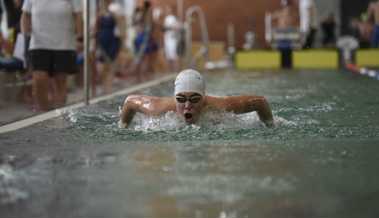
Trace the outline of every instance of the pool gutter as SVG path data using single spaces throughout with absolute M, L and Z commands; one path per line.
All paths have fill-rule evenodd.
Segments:
M 41 114 L 25 119 L 8 124 L 0 127 L 0 134 L 9 132 L 17 130 L 46 120 L 60 116 L 63 112 L 79 108 L 86 106 L 84 102 L 79 103 L 68 106 Z M 169 74 L 158 79 L 144 83 L 133 86 L 129 88 L 124 89 L 111 94 L 95 98 L 90 100 L 90 104 L 94 104 L 120 96 L 125 96 L 131 93 L 151 87 L 155 86 L 164 82 L 172 80 L 175 78 L 176 74 Z

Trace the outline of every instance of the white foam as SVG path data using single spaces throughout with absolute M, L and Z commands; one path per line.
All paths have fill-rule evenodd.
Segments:
M 285 126 L 297 126 L 298 124 L 296 122 L 287 120 L 284 118 L 277 116 L 275 116 L 274 119 L 274 123 L 276 127 Z
M 13 179 L 14 179 L 13 169 L 7 164 L 2 164 L 4 165 L 0 165 L 0 181 L 3 182 L 7 182 Z
M 161 116 L 149 116 L 139 113 L 136 114 L 132 121 L 130 125 L 130 129 L 131 128 L 138 131 L 149 131 L 153 130 L 155 131 L 174 130 L 179 128 L 185 126 L 185 123 L 177 116 L 175 112 L 167 112 L 167 113 Z
M 186 125 L 184 121 L 174 112 L 169 112 L 161 116 L 153 117 L 138 113 L 134 118 L 130 125 L 130 128 L 139 131 L 164 131 L 179 130 L 179 129 L 187 131 L 189 130 L 198 131 L 202 129 L 208 129 L 222 131 L 227 130 L 250 129 L 265 128 L 263 123 L 260 120 L 256 112 L 252 112 L 243 114 L 235 114 L 231 112 L 212 111 L 204 113 L 196 124 Z M 297 126 L 297 123 L 293 121 L 290 121 L 278 116 L 274 116 L 274 123 L 276 127 L 281 126 Z
M 20 200 L 24 200 L 28 198 L 29 196 L 27 192 L 23 191 L 16 187 L 16 182 L 18 178 L 17 177 L 15 172 L 11 166 L 7 164 L 2 164 L 4 165 L 0 165 L 0 204 L 9 204 L 14 203 Z

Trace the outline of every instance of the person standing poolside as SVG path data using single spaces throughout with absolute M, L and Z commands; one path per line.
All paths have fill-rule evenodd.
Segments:
M 297 39 L 291 38 L 291 35 L 296 35 L 298 32 L 297 24 L 296 22 L 298 17 L 296 12 L 294 9 L 294 3 L 290 0 L 281 0 L 281 8 L 272 14 L 272 18 L 275 24 L 273 26 L 275 27 L 273 31 L 275 35 L 279 35 L 283 36 L 279 39 L 275 36 L 274 37 L 277 44 L 277 48 L 281 54 L 281 67 L 287 69 L 292 68 L 292 51 L 296 42 L 301 38 Z
M 134 22 L 137 30 L 137 34 L 134 40 L 135 59 L 133 65 L 132 71 L 136 72 L 139 82 L 149 79 L 148 73 L 154 73 L 154 67 L 157 54 L 159 48 L 158 44 L 156 40 L 156 34 L 157 32 L 156 23 L 153 18 L 153 11 L 152 4 L 150 0 L 144 0 L 142 4 L 139 8 L 136 15 Z
M 305 37 L 305 41 L 303 47 L 304 48 L 313 48 L 313 45 L 315 38 L 317 30 L 318 23 L 317 18 L 317 11 L 316 6 L 314 0 L 299 0 L 299 5 L 300 25 L 300 29 L 302 33 Z
M 99 52 L 99 56 L 98 58 L 101 63 L 100 75 L 104 93 L 107 94 L 111 93 L 114 76 L 116 69 L 115 67 L 117 58 L 122 45 L 122 41 L 123 37 L 121 33 L 123 33 L 120 21 L 117 16 L 120 16 L 114 12 L 116 11 L 111 11 L 112 0 L 104 0 L 102 7 L 100 10 L 99 15 L 96 21 L 95 29 L 97 44 L 97 48 Z
M 180 24 L 177 18 L 174 14 L 173 6 L 169 5 L 171 6 L 167 6 L 167 15 L 164 20 L 164 49 L 165 55 L 169 68 L 170 71 L 173 72 L 177 71 L 179 67 L 177 49 L 179 41 L 179 36 Z
M 175 81 L 175 96 L 171 97 L 160 97 L 140 95 L 131 95 L 127 97 L 120 112 L 120 127 L 127 127 L 130 123 L 137 112 L 152 116 L 158 116 L 167 112 L 172 111 L 176 112 L 187 124 L 192 124 L 196 123 L 203 112 L 210 110 L 232 112 L 238 114 L 256 111 L 261 121 L 268 127 L 274 126 L 273 117 L 269 104 L 264 97 L 251 95 L 229 96 L 219 97 L 206 95 L 205 90 L 205 81 L 200 73 L 191 69 L 186 69 L 179 73 Z
M 82 38 L 81 9 L 81 0 L 25 0 L 23 7 L 23 12 L 21 20 L 22 29 L 24 34 L 31 37 L 29 50 L 30 66 L 33 76 L 33 94 L 36 102 L 37 110 L 47 111 L 55 107 L 60 107 L 65 104 L 67 93 L 67 73 L 76 73 L 76 40 Z M 53 83 L 52 98 L 53 102 L 49 102 L 49 90 L 50 86 L 49 81 L 50 77 Z
M 378 0 L 375 2 L 370 3 L 368 10 L 368 15 L 369 19 L 373 18 L 374 22 L 374 29 L 372 35 L 371 43 L 371 47 L 378 48 L 379 46 L 379 0 Z

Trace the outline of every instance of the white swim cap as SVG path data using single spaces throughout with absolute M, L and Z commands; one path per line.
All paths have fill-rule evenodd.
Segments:
M 182 92 L 194 92 L 204 96 L 205 94 L 205 84 L 204 80 L 202 76 L 198 71 L 191 69 L 186 69 L 179 73 L 176 78 L 175 83 L 175 95 Z

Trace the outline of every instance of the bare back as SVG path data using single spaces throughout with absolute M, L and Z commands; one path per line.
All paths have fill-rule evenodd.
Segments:
M 371 18 L 372 16 L 376 25 L 379 25 L 379 1 L 375 2 L 370 4 L 368 12 L 369 12 L 369 15 Z
M 279 10 L 273 14 L 274 18 L 276 21 L 276 27 L 279 28 L 284 29 L 295 26 L 295 19 L 294 12 L 291 7 L 288 6 Z
M 221 110 L 231 112 L 233 112 L 237 114 L 244 113 L 252 111 L 255 111 L 260 104 L 264 101 L 265 101 L 263 97 L 259 96 L 230 96 L 220 97 L 210 96 L 206 96 L 205 107 L 208 109 L 217 110 Z

